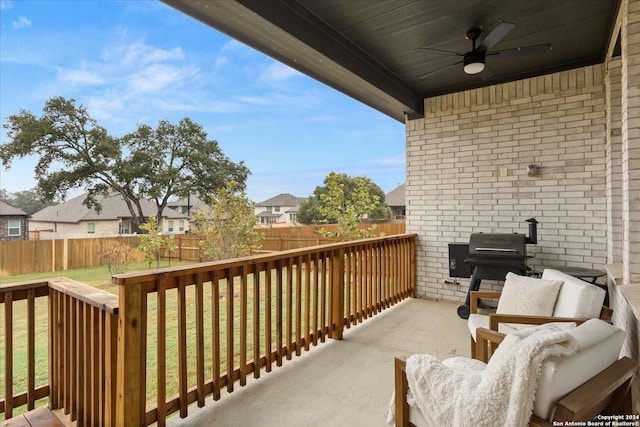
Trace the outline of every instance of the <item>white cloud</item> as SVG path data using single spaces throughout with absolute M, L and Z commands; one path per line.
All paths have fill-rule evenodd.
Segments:
M 90 71 L 83 69 L 71 70 L 60 68 L 58 68 L 59 78 L 60 81 L 73 84 L 74 85 L 98 85 L 104 83 L 105 79 L 99 75 Z
M 33 23 L 32 22 L 31 20 L 24 16 L 19 16 L 17 20 L 13 21 L 12 26 L 13 24 L 13 28 L 17 29 L 21 29 L 29 26 Z
M 129 84 L 132 90 L 137 93 L 144 92 L 153 92 L 172 87 L 190 79 L 198 74 L 198 68 L 189 66 L 179 67 L 164 64 L 152 64 L 136 72 L 129 77 Z
M 264 81 L 281 81 L 286 80 L 293 77 L 300 76 L 301 73 L 282 63 L 274 62 L 268 66 L 266 70 L 261 75 L 260 79 Z
M 228 58 L 224 56 L 219 56 L 221 57 L 217 57 L 214 63 L 215 68 L 220 67 L 227 65 L 229 62 Z
M 179 46 L 169 50 L 155 48 L 141 42 L 136 42 L 127 46 L 123 62 L 130 65 L 137 64 L 147 64 L 175 60 L 184 60 L 184 52 Z
M 13 6 L 13 1 L 3 0 L 1 1 L 0 2 L 0 10 L 7 10 L 12 8 Z

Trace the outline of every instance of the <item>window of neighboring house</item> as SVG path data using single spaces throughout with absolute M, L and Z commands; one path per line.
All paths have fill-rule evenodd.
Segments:
M 170 220 L 169 222 L 168 220 L 168 232 L 173 232 L 174 230 L 174 221 Z
M 276 206 L 275 208 L 274 206 L 274 212 L 280 212 L 280 206 Z
M 122 228 L 123 234 L 130 234 L 130 222 L 128 221 L 124 221 L 122 224 Z
M 271 206 L 267 206 L 266 211 L 270 213 L 271 213 L 273 208 Z
M 184 232 L 185 228 L 184 227 L 184 220 L 180 220 L 179 223 L 179 230 L 180 232 Z
M 8 236 L 20 236 L 21 234 L 21 221 L 19 220 L 8 220 Z
M 90 234 L 94 234 L 95 232 L 95 223 L 88 223 L 87 226 L 87 232 Z

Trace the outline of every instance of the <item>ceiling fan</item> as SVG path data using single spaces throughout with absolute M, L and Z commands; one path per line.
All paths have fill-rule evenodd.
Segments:
M 432 51 L 451 55 L 462 56 L 463 59 L 454 63 L 427 73 L 425 76 L 431 75 L 449 67 L 464 64 L 463 68 L 465 73 L 472 75 L 478 74 L 485 69 L 486 56 L 496 56 L 505 57 L 526 54 L 549 52 L 552 48 L 552 44 L 545 44 L 522 47 L 493 51 L 488 51 L 506 36 L 515 26 L 515 24 L 503 21 L 490 32 L 478 46 L 477 41 L 482 32 L 480 28 L 473 28 L 467 31 L 466 38 L 472 41 L 472 50 L 463 54 L 445 50 L 430 48 L 420 48 L 418 49 Z

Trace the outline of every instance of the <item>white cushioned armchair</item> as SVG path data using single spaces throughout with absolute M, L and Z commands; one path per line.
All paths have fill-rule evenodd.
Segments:
M 545 269 L 540 279 L 517 275 L 513 273 L 508 274 L 502 291 L 477 291 L 471 293 L 470 315 L 467 323 L 471 337 L 471 355 L 475 356 L 477 328 L 485 328 L 501 332 L 505 334 L 529 325 L 563 321 L 581 323 L 591 318 L 611 319 L 611 310 L 602 306 L 607 292 L 599 287 L 554 269 Z M 498 305 L 495 314 L 483 314 L 479 312 L 478 301 L 482 299 L 498 299 Z
M 568 331 L 575 341 L 575 353 L 567 355 L 547 358 L 542 364 L 539 376 L 525 381 L 537 381 L 529 426 L 569 425 L 564 422 L 591 420 L 601 413 L 636 414 L 631 384 L 638 367 L 637 362 L 627 357 L 618 358 L 625 336 L 624 331 L 608 323 L 598 319 L 591 319 Z M 429 421 L 429 414 L 424 415 L 417 405 L 408 403 L 406 397 L 409 390 L 404 360 L 397 358 L 395 364 L 395 384 L 394 421 L 396 426 L 432 426 L 434 421 Z M 487 340 L 499 345 L 506 335 L 480 327 L 478 331 L 478 361 L 489 364 L 491 355 L 486 353 Z M 463 409 L 455 407 L 450 409 L 457 412 Z M 447 359 L 441 363 L 446 366 L 448 361 L 454 359 Z

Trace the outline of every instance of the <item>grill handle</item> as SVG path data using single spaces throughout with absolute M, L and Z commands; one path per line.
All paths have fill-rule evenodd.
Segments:
M 526 243 L 529 244 L 537 244 L 537 226 L 538 222 L 535 218 L 531 218 L 525 221 L 529 223 L 529 235 L 526 239 Z

